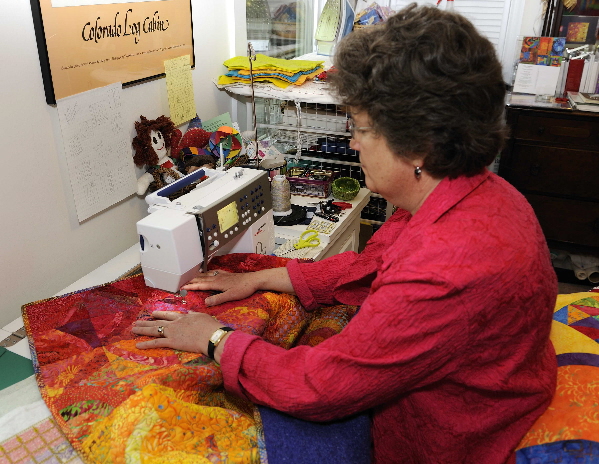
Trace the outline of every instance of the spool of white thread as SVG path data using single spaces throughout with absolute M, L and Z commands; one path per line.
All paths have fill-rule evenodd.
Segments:
M 287 179 L 285 175 L 277 175 L 272 178 L 271 185 L 271 190 L 273 209 L 273 216 L 286 216 L 292 213 L 291 204 L 291 197 L 289 181 Z
M 577 266 L 573 264 L 572 263 L 572 268 L 577 279 L 582 280 L 586 280 L 588 276 L 588 274 L 586 270 Z
M 596 266 L 586 270 L 588 275 L 587 274 L 588 281 L 594 284 L 595 284 L 599 283 L 599 266 Z

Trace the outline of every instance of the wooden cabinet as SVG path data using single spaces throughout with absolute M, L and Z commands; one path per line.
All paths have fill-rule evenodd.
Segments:
M 531 108 L 507 107 L 506 112 L 507 121 L 510 128 L 510 138 L 500 158 L 499 174 L 524 194 L 534 209 L 546 237 L 550 245 L 558 245 L 577 250 L 599 253 L 599 113 Z

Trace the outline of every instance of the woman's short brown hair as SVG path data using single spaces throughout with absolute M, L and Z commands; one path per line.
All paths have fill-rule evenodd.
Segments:
M 354 31 L 342 40 L 335 54 L 334 62 L 336 72 L 330 73 L 332 84 L 343 103 L 368 114 L 375 130 L 385 138 L 390 148 L 399 156 L 424 158 L 423 168 L 435 177 L 474 175 L 490 164 L 501 150 L 505 139 L 504 105 L 506 88 L 502 76 L 502 69 L 492 44 L 478 32 L 470 22 L 461 15 L 429 6 L 418 7 L 413 2 L 382 25 Z

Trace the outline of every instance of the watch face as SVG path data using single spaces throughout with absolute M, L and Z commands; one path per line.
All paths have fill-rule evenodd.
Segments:
M 224 332 L 222 329 L 219 329 L 215 331 L 210 338 L 211 343 L 215 343 Z

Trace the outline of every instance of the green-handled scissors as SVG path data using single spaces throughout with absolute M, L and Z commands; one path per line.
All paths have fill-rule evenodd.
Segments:
M 318 237 L 318 231 L 312 229 L 308 229 L 301 234 L 299 240 L 293 245 L 295 249 L 301 249 L 307 247 L 315 247 L 320 245 L 320 240 Z

